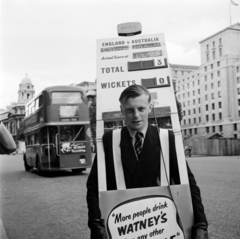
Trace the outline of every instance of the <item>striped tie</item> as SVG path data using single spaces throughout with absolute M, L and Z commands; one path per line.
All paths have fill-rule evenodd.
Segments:
M 134 146 L 136 154 L 137 154 L 137 158 L 139 159 L 139 156 L 141 152 L 142 148 L 142 142 L 143 134 L 140 132 L 136 132 L 135 137 L 135 142 Z

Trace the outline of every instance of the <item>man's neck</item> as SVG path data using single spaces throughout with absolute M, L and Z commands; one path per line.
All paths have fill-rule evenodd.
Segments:
M 148 125 L 148 124 L 147 122 L 145 126 L 144 124 L 144 126 L 141 130 L 137 130 L 133 129 L 127 125 L 127 128 L 131 137 L 133 137 L 136 133 L 138 131 L 143 133 L 144 137 L 145 137 L 147 131 Z

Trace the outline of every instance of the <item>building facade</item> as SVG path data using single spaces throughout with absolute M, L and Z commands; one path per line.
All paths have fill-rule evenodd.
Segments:
M 184 76 L 179 76 L 176 80 L 176 96 L 182 105 L 183 117 L 181 124 L 184 138 L 188 138 L 197 134 L 220 133 L 225 137 L 240 138 L 240 24 L 237 23 L 222 30 L 200 42 L 201 56 L 201 64 L 198 69 L 196 69 Z
M 34 86 L 31 80 L 26 76 L 21 82 L 19 85 L 18 96 L 18 102 L 16 103 L 11 103 L 11 105 L 6 107 L 8 108 L 0 111 L 0 119 L 12 135 L 17 145 L 18 151 L 21 152 L 22 148 L 21 141 L 25 140 L 24 139 L 22 133 L 23 133 L 22 122 L 23 119 L 25 115 L 25 105 L 29 100 L 33 98 L 35 93 Z

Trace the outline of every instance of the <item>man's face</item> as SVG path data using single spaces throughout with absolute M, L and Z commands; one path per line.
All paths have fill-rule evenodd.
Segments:
M 130 98 L 125 102 L 121 104 L 121 108 L 122 112 L 125 117 L 126 124 L 131 128 L 136 131 L 138 131 L 142 130 L 147 123 L 148 121 L 148 114 L 149 114 L 151 110 L 150 107 L 150 103 L 148 102 L 149 98 L 149 96 L 144 94 L 135 98 Z

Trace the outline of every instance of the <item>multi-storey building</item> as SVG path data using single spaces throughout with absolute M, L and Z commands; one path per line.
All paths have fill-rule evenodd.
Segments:
M 205 39 L 200 42 L 201 54 L 201 64 L 198 69 L 196 69 L 184 76 L 179 76 L 176 80 L 176 93 L 178 100 L 182 103 L 183 116 L 184 114 L 181 124 L 183 132 L 183 136 L 186 138 L 192 135 L 219 132 L 225 137 L 229 137 L 240 138 L 240 23 L 237 23 L 226 28 Z
M 22 127 L 22 121 L 25 115 L 25 105 L 29 100 L 33 98 L 35 93 L 34 86 L 31 80 L 26 76 L 21 82 L 19 85 L 18 96 L 18 101 L 17 103 L 13 103 L 4 110 L 0 110 L 0 119 L 12 135 L 17 145 L 19 152 L 21 152 L 22 148 L 20 144 L 22 139 L 21 140 Z

